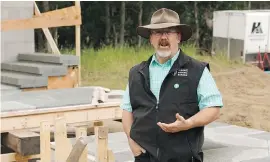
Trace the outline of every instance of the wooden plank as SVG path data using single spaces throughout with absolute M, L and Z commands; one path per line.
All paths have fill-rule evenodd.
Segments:
M 93 126 L 95 127 L 99 126 L 103 126 L 103 121 L 97 120 L 93 122 Z
M 109 149 L 108 152 L 108 162 L 115 162 L 115 157 L 111 149 Z
M 67 132 L 65 119 L 64 117 L 60 117 L 55 120 L 55 131 L 54 135 L 55 139 L 55 160 L 61 162 L 62 162 L 66 161 L 70 153 L 72 148 L 72 144 L 70 142 L 67 137 Z
M 51 156 L 50 139 L 50 123 L 46 122 L 41 122 L 40 131 L 40 150 L 41 162 L 50 162 L 51 160 Z
M 64 76 L 49 76 L 48 79 L 48 89 L 52 89 L 69 88 L 75 88 L 78 83 L 78 78 L 77 74 L 79 71 L 78 72 L 78 67 L 69 67 L 68 69 L 68 73 Z
M 47 28 L 52 27 L 69 26 L 80 25 L 81 23 L 81 12 L 78 7 L 72 6 L 73 7 L 69 7 L 52 11 L 47 12 L 43 13 L 39 16 L 34 16 L 33 18 L 16 20 L 5 20 L 1 21 L 1 31 L 19 30 L 28 29 Z
M 16 153 L 8 153 L 6 154 L 2 154 L 0 155 L 1 157 L 1 162 L 12 162 L 20 160 L 22 157 Z M 31 159 L 35 159 L 40 158 L 40 155 L 38 154 L 36 155 L 31 155 L 23 157 L 25 159 L 29 159 L 27 160 Z
M 40 153 L 40 138 L 39 134 L 25 130 L 19 130 L 15 131 L 12 131 L 8 133 L 3 135 L 2 141 L 1 141 L 3 145 L 9 148 L 23 156 L 38 154 Z
M 100 103 L 97 105 L 90 104 L 86 104 L 71 106 L 65 106 L 59 107 L 45 108 L 30 110 L 21 110 L 9 112 L 1 112 L 0 117 L 1 115 L 1 119 L 3 118 L 21 116 L 30 115 L 34 115 L 46 113 L 54 113 L 58 112 L 59 113 L 69 111 L 78 111 L 88 109 L 106 108 L 115 107 L 119 107 L 120 103 L 121 102 L 110 102 L 106 103 Z M 120 110 L 121 112 L 121 109 Z
M 101 162 L 108 162 L 108 150 L 107 152 L 108 148 L 108 128 L 103 126 L 99 126 L 101 127 L 95 127 L 95 134 L 96 150 L 96 161 Z
M 76 49 L 76 56 L 79 56 L 80 63 L 78 67 L 78 85 L 76 86 L 81 86 L 81 30 L 80 25 L 76 25 L 75 28 L 75 33 Z M 75 1 L 75 7 L 79 8 L 77 9 L 80 10 L 81 10 L 80 3 L 80 1 Z
M 77 127 L 76 130 L 76 137 L 78 141 L 80 137 L 86 137 L 87 135 L 87 128 L 85 127 Z M 85 148 L 81 154 L 80 155 L 79 162 L 87 162 L 87 152 L 88 150 L 86 146 L 87 146 L 87 142 L 86 144 L 84 143 L 82 144 L 85 144 Z M 81 141 L 81 143 L 83 142 L 85 141 Z
M 44 33 L 46 38 L 47 38 L 48 42 L 49 43 L 53 53 L 56 54 L 60 55 L 61 54 L 51 34 L 48 28 L 42 28 L 42 29 Z M 34 3 L 35 9 L 35 15 L 41 16 L 41 14 L 37 5 L 35 1 Z
M 72 149 L 70 154 L 67 159 L 67 162 L 87 162 L 87 141 L 82 137 L 81 137 L 77 139 L 75 144 Z

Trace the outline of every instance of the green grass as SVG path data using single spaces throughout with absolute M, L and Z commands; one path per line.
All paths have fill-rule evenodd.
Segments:
M 83 49 L 81 52 L 81 65 L 82 81 L 82 85 L 87 86 L 91 85 L 94 86 L 101 86 L 113 89 L 125 89 L 128 79 L 128 73 L 130 68 L 136 64 L 140 63 L 142 61 L 148 59 L 152 55 L 154 51 L 151 47 L 133 48 L 131 47 L 115 48 L 108 46 L 96 51 L 91 48 L 87 49 Z M 196 59 L 209 62 L 211 67 L 211 71 L 216 72 L 224 71 L 227 69 L 236 67 L 243 66 L 243 64 L 239 62 L 232 61 L 228 61 L 225 55 L 220 53 L 214 57 L 206 56 L 196 55 L 196 48 L 191 45 L 185 45 L 181 47 L 185 53 Z M 73 50 L 66 50 L 68 49 L 62 51 L 62 53 L 74 54 L 76 52 Z

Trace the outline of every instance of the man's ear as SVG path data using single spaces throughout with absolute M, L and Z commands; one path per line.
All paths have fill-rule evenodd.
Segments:
M 178 38 L 179 42 L 178 43 L 182 42 L 181 41 L 182 36 L 181 33 L 178 33 Z

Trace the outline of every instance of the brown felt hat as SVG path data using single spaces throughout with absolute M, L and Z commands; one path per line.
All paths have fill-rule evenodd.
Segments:
M 137 34 L 143 37 L 148 39 L 151 33 L 150 31 L 154 29 L 162 29 L 167 28 L 174 27 L 178 28 L 181 33 L 181 37 L 182 41 L 186 41 L 187 40 L 191 37 L 192 33 L 192 30 L 190 26 L 185 24 L 181 24 L 180 21 L 179 15 L 174 11 L 166 8 L 161 8 L 153 13 L 151 20 L 151 23 L 148 25 L 141 26 L 137 27 Z

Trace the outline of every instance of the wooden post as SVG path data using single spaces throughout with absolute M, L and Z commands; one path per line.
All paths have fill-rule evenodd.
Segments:
M 55 160 L 61 162 L 62 162 L 66 161 L 71 151 L 72 147 L 72 146 L 70 142 L 67 138 L 67 134 L 66 123 L 65 124 L 64 118 L 59 118 L 55 119 L 55 135 L 54 133 L 55 139 Z
M 95 136 L 96 140 L 95 138 L 96 146 L 96 162 L 108 162 L 108 150 L 107 152 L 108 144 L 108 128 L 103 126 L 99 127 L 95 127 Z
M 76 137 L 77 141 L 80 137 L 86 137 L 87 135 L 87 128 L 83 127 L 78 127 L 76 130 Z M 87 149 L 88 151 L 87 145 L 86 147 L 81 155 L 79 162 L 87 162 Z
M 50 162 L 51 160 L 51 156 L 50 139 L 50 126 L 49 122 L 41 122 L 40 131 L 40 152 L 41 160 L 39 161 L 44 162 Z
M 82 85 L 81 84 L 81 36 L 80 25 L 76 25 L 75 28 L 75 32 L 76 48 L 76 56 L 80 57 L 79 58 L 80 63 L 79 61 L 78 71 L 78 86 Z M 80 10 L 81 12 L 80 1 L 75 1 L 75 6 L 79 8 L 79 12 Z
M 108 152 L 108 162 L 115 162 L 115 158 L 113 153 L 112 150 L 109 149 Z

